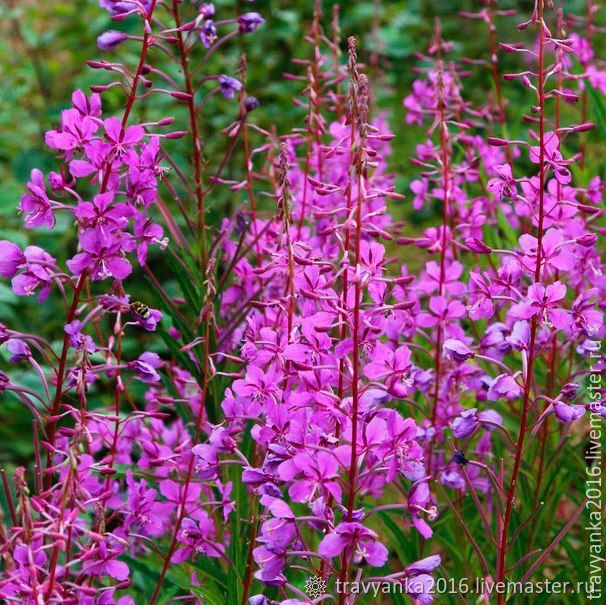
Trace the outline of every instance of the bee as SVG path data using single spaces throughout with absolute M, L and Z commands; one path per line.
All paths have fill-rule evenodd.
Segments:
M 135 301 L 130 304 L 130 311 L 134 314 L 145 320 L 149 318 L 151 314 L 148 306 L 143 303 Z

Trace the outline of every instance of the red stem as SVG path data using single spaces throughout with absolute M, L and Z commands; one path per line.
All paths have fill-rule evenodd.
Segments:
M 192 161 L 194 170 L 195 192 L 197 207 L 197 223 L 199 231 L 201 255 L 203 268 L 207 266 L 206 249 L 206 230 L 204 200 L 204 194 L 202 184 L 202 162 L 201 147 L 194 96 L 195 92 L 192 82 L 188 58 L 188 51 L 186 47 L 181 29 L 182 24 L 179 12 L 179 0 L 172 0 L 172 12 L 177 30 L 179 56 L 187 94 L 189 95 L 187 103 L 192 140 Z
M 527 424 L 530 394 L 535 358 L 535 345 L 538 322 L 537 316 L 532 317 L 529 350 L 529 358 L 524 393 L 519 433 L 512 476 L 507 495 L 505 512 L 500 537 L 498 553 L 497 582 L 504 581 L 506 574 L 506 558 L 508 547 L 509 526 L 515 495 L 515 490 L 521 463 L 525 433 Z M 543 12 L 543 0 L 537 0 L 537 20 L 539 27 L 538 83 L 539 101 L 539 144 L 540 148 L 539 159 L 539 215 L 537 239 L 537 257 L 535 271 L 535 282 L 540 282 L 541 274 L 542 241 L 543 233 L 544 207 L 545 169 L 545 148 L 544 144 L 545 124 L 544 110 L 545 106 L 544 73 L 544 35 Z M 504 601 L 504 595 L 498 594 L 498 605 L 502 605 Z
M 438 127 L 440 131 L 440 145 L 441 149 L 443 204 L 441 241 L 440 252 L 440 271 L 438 295 L 442 296 L 444 292 L 446 252 L 446 233 L 448 222 L 450 190 L 450 162 L 448 144 L 448 133 L 446 123 L 443 81 L 443 66 L 441 54 L 441 30 L 440 21 L 436 17 L 435 26 L 435 37 L 437 49 L 438 95 Z M 435 379 L 431 417 L 431 426 L 435 426 L 437 418 L 441 371 L 442 320 L 440 318 L 437 328 L 435 353 L 434 357 Z M 433 441 L 429 447 L 428 466 L 428 474 L 431 475 L 433 447 Z

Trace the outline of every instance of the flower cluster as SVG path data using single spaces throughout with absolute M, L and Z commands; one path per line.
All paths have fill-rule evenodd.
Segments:
M 33 418 L 34 469 L 1 476 L 8 515 L 0 520 L 1 598 L 8 603 L 156 604 L 172 598 L 194 603 L 234 601 L 256 605 L 319 603 L 300 589 L 310 577 L 341 605 L 358 602 L 353 586 L 362 581 L 396 584 L 416 605 L 433 603 L 434 580 L 457 556 L 433 531 L 462 531 L 487 585 L 528 564 L 524 583 L 570 529 L 583 507 L 573 511 L 546 550 L 530 550 L 514 562 L 512 544 L 524 531 L 531 545 L 551 453 L 557 454 L 584 417 L 606 416 L 606 406 L 586 399 L 583 378 L 605 334 L 606 274 L 598 239 L 604 183 L 588 169 L 588 91 L 606 91 L 603 67 L 592 52 L 593 9 L 585 19 L 549 10 L 542 0 L 518 30 L 532 34 L 529 44 L 501 44 L 500 52 L 522 58 L 520 71 L 500 75 L 496 41 L 497 18 L 513 15 L 488 0 L 482 11 L 461 16 L 488 24 L 490 60 L 456 58 L 436 20 L 434 36 L 403 105 L 406 124 L 423 131 L 415 151 L 409 201 L 397 192 L 390 164 L 393 137 L 384 114 L 370 116 L 371 89 L 350 37 L 346 67 L 339 64 L 338 13 L 333 14 L 331 41 L 322 29 L 320 3 L 316 3 L 309 41 L 314 48 L 304 76 L 288 76 L 304 83 L 305 125 L 278 139 L 249 120 L 259 101 L 247 94 L 245 54 L 237 76 L 206 73 L 209 57 L 233 38 L 256 31 L 264 22 L 256 11 L 220 20 L 213 3 L 99 0 L 114 22 L 139 18 L 142 37 L 111 28 L 97 39 L 104 53 L 132 43 L 141 49 L 136 69 L 108 60 L 88 62 L 116 80 L 78 92 L 44 141 L 56 154 L 61 168 L 47 176 L 34 169 L 18 208 L 29 231 L 73 225 L 73 242 L 59 260 L 39 246 L 0 241 L 0 274 L 19 296 L 37 295 L 40 304 L 54 297 L 66 308 L 58 347 L 50 333 L 22 333 L 0 324 L 0 338 L 9 364 L 21 364 L 35 381 L 0 372 L 0 392 L 21 401 Z M 228 140 L 223 158 L 204 158 L 200 113 L 214 94 L 238 116 L 222 132 Z M 505 135 L 509 111 L 502 80 L 531 94 L 526 138 Z M 244 201 L 217 225 L 209 224 L 208 196 L 225 184 Z M 474 68 L 491 70 L 495 90 L 480 107 L 466 100 L 465 81 Z M 146 102 L 153 116 L 160 95 L 176 115 L 137 123 L 134 108 Z M 103 112 L 101 94 L 115 87 L 127 94 L 122 116 Z M 523 467 L 534 469 L 532 507 L 519 499 Z M 389 206 L 403 207 L 425 220 L 420 233 L 399 220 Z M 144 274 L 157 309 L 135 299 L 137 273 Z M 245 167 L 226 176 L 225 167 L 241 142 Z M 154 248 L 170 260 L 171 284 L 161 279 Z M 581 99 L 580 119 L 568 126 L 561 109 Z M 158 49 L 167 61 L 151 65 L 150 49 Z M 175 159 L 173 144 L 188 157 L 187 165 Z M 464 516 L 467 504 L 473 507 L 474 524 Z M 566 27 L 586 28 L 567 37 Z

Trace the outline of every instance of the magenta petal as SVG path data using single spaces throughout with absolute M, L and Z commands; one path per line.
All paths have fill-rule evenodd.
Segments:
M 120 280 L 124 279 L 130 275 L 132 271 L 132 268 L 129 262 L 125 258 L 119 257 L 113 257 L 108 260 L 108 267 L 111 273 L 115 278 Z
M 312 495 L 313 489 L 313 482 L 309 480 L 300 480 L 294 482 L 289 489 L 289 494 L 294 502 L 305 502 L 309 500 Z
M 414 515 L 413 514 L 412 519 L 413 523 L 418 532 L 426 539 L 429 539 L 433 535 L 433 531 L 429 525 L 424 520 Z
M 384 545 L 378 542 L 374 542 L 372 543 L 365 543 L 364 545 L 366 552 L 364 556 L 368 564 L 374 567 L 381 567 L 387 562 L 388 556 L 388 550 Z
M 327 535 L 323 538 L 318 547 L 318 553 L 324 557 L 331 558 L 339 555 L 347 545 L 348 539 L 335 532 Z
M 91 256 L 87 253 L 80 253 L 75 255 L 72 259 L 66 261 L 66 263 L 71 272 L 76 275 L 80 275 L 83 271 L 89 267 L 91 263 Z
M 107 573 L 112 577 L 120 581 L 126 580 L 128 578 L 130 570 L 127 564 L 123 562 L 113 560 L 115 561 L 109 561 L 105 566 Z

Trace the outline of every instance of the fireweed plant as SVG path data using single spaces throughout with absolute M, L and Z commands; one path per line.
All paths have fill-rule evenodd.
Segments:
M 326 31 L 317 1 L 308 39 L 312 58 L 297 61 L 291 79 L 304 85 L 295 103 L 305 112 L 305 124 L 280 137 L 253 124 L 250 115 L 259 103 L 246 91 L 246 55 L 236 74 L 208 74 L 209 59 L 233 39 L 259 30 L 265 20 L 254 11 L 227 18 L 212 3 L 172 0 L 100 0 L 115 21 L 139 21 L 140 36 L 109 29 L 97 41 L 110 58 L 88 62 L 112 80 L 77 92 L 44 142 L 57 154 L 59 168 L 47 175 L 35 169 L 19 204 L 26 228 L 52 230 L 61 214 L 73 225 L 77 246 L 58 260 L 39 247 L 0 241 L 0 273 L 18 295 L 64 301 L 64 331 L 58 347 L 49 342 L 42 325 L 25 334 L 0 325 L 0 340 L 11 364 L 26 364 L 41 386 L 35 391 L 0 372 L 0 390 L 19 399 L 32 419 L 35 463 L 2 478 L 6 511 L 0 522 L 1 594 L 4 603 L 244 603 L 377 602 L 354 587 L 361 581 L 391 586 L 393 602 L 429 603 L 450 598 L 436 592 L 435 578 L 473 574 L 485 581 L 481 602 L 504 603 L 507 597 L 490 591 L 492 581 L 537 579 L 556 554 L 572 553 L 567 542 L 586 503 L 575 482 L 558 474 L 558 465 L 584 439 L 586 418 L 606 413 L 584 384 L 590 366 L 598 367 L 605 288 L 598 240 L 603 183 L 589 171 L 587 136 L 591 106 L 606 90 L 606 71 L 591 49 L 597 7 L 590 1 L 586 16 L 567 14 L 540 0 L 518 27 L 527 42 L 498 43 L 498 21 L 513 14 L 487 0 L 480 12 L 460 16 L 488 24 L 489 59 L 455 57 L 436 20 L 432 44 L 419 58 L 418 78 L 403 103 L 407 123 L 425 129 L 411 161 L 418 173 L 404 202 L 389 167 L 393 136 L 382 113 L 372 116 L 372 85 L 358 60 L 355 38 L 348 38 L 343 62 L 337 8 Z M 216 162 L 205 157 L 204 115 L 210 99 L 221 96 L 233 107 L 234 121 L 213 136 L 226 142 L 223 156 Z M 524 137 L 510 138 L 506 84 L 519 85 L 529 98 Z M 439 221 L 415 236 L 391 215 L 401 205 L 438 211 Z M 472 69 L 483 69 L 495 87 L 482 106 L 467 100 L 464 82 Z M 167 291 L 154 269 L 155 250 L 168 255 L 180 292 Z M 214 224 L 208 221 L 215 193 L 226 188 L 237 203 Z M 107 115 L 102 100 L 117 89 L 126 97 L 121 115 Z M 125 44 L 139 45 L 139 61 L 131 67 L 113 59 Z M 129 293 L 136 278 L 146 279 L 150 300 L 138 301 Z M 501 74 L 499 56 L 518 60 L 519 70 Z M 174 160 L 174 144 L 189 150 L 187 166 Z M 245 160 L 241 172 L 226 170 L 238 156 Z M 160 106 L 171 114 L 149 118 Z

